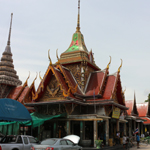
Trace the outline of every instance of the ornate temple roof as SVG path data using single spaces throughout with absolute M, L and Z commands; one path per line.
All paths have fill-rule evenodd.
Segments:
M 125 101 L 126 108 L 127 107 L 129 107 L 128 111 L 127 109 L 127 114 L 130 116 L 138 116 L 139 114 L 137 108 L 135 95 L 134 93 L 134 100 L 129 100 Z
M 0 65 L 0 84 L 5 84 L 11 86 L 17 86 L 22 84 L 22 83 L 19 79 L 19 77 L 18 77 L 14 68 L 12 56 L 10 44 L 11 31 L 12 21 L 12 15 L 14 14 L 11 14 L 11 18 L 10 27 L 8 39 L 7 45 L 5 49 L 5 50 L 2 55 Z

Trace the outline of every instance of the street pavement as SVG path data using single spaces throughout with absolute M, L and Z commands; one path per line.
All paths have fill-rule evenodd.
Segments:
M 149 150 L 150 149 L 150 145 L 146 146 L 140 145 L 140 148 L 137 148 L 135 145 L 132 149 L 131 147 L 130 150 L 138 150 L 136 149 L 141 150 Z

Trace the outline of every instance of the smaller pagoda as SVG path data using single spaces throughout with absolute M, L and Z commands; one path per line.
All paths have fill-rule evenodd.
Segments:
M 11 14 L 11 19 L 9 33 L 7 44 L 7 45 L 4 52 L 3 53 L 1 58 L 0 67 L 0 91 L 1 95 L 0 93 L 0 98 L 4 98 L 7 97 L 8 94 L 12 88 L 18 86 L 22 84 L 22 82 L 20 81 L 16 71 L 14 68 L 12 56 L 10 44 L 11 32 L 12 24 L 12 20 L 13 14 Z

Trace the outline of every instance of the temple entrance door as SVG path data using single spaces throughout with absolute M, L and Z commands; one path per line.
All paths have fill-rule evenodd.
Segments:
M 73 125 L 72 132 L 75 136 L 76 135 L 80 136 L 80 122 L 79 121 L 76 121 L 72 122 L 72 127 Z

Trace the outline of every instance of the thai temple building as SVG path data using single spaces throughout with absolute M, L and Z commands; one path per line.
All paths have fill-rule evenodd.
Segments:
M 145 133 L 146 130 L 150 132 L 150 110 L 149 103 L 136 104 L 136 99 L 134 95 L 134 100 L 125 101 L 124 90 L 123 92 L 120 74 L 120 70 L 122 66 L 122 59 L 121 61 L 121 65 L 117 67 L 116 72 L 112 73 L 109 73 L 109 69 L 111 61 L 106 64 L 106 68 L 102 69 L 98 66 L 96 64 L 92 50 L 89 51 L 86 46 L 83 35 L 80 29 L 80 0 L 79 1 L 77 23 L 76 30 L 72 37 L 71 43 L 67 49 L 59 57 L 57 49 L 56 52 L 57 62 L 53 63 L 50 56 L 50 49 L 48 52 L 49 63 L 47 68 L 43 77 L 39 76 L 41 80 L 36 91 L 34 84 L 37 77 L 34 80 L 30 86 L 28 86 L 28 76 L 24 84 L 20 81 L 16 71 L 14 68 L 10 43 L 12 24 L 12 14 L 11 17 L 10 27 L 7 45 L 2 55 L 0 65 L 0 98 L 10 98 L 20 102 L 37 118 L 40 118 L 35 124 L 33 120 L 33 131 L 24 124 L 24 127 L 18 126 L 18 132 L 13 132 L 13 126 L 11 126 L 11 130 L 7 131 L 8 127 L 0 127 L 0 131 L 6 134 L 31 134 L 41 140 L 48 138 L 54 138 L 58 137 L 60 138 L 70 134 L 74 134 L 80 136 L 80 144 L 83 146 L 96 146 L 94 141 L 99 138 L 107 142 L 105 143 L 111 145 L 113 144 L 109 140 L 115 138 L 117 131 L 120 131 L 121 135 L 125 134 L 131 136 L 138 126 L 140 133 Z
M 121 81 L 120 76 L 120 69 L 122 66 L 122 59 L 121 64 L 118 68 L 115 73 L 109 75 L 109 68 L 111 61 L 111 57 L 109 62 L 104 69 L 100 69 L 96 64 L 94 60 L 93 52 L 88 50 L 85 44 L 84 37 L 80 29 L 80 4 L 78 10 L 78 14 L 77 25 L 76 30 L 72 37 L 71 43 L 68 49 L 63 52 L 59 58 L 57 50 L 56 55 L 58 60 L 56 63 L 52 63 L 50 56 L 50 50 L 48 54 L 50 62 L 46 71 L 43 78 L 41 77 L 41 81 L 35 94 L 33 94 L 32 100 L 25 101 L 25 105 L 29 107 L 34 107 L 37 113 L 44 115 L 52 115 L 56 116 L 60 114 L 66 113 L 66 117 L 60 117 L 44 122 L 44 124 L 38 126 L 37 131 L 34 132 L 40 140 L 49 137 L 63 137 L 69 134 L 75 134 L 81 136 L 81 144 L 84 145 L 84 143 L 91 145 L 95 143 L 94 141 L 99 137 L 103 140 L 106 136 L 106 143 L 108 143 L 109 138 L 115 136 L 117 131 L 126 132 L 126 123 L 127 121 L 123 118 L 119 120 L 120 114 L 124 114 L 127 109 L 128 109 L 125 105 L 125 100 L 124 93 L 122 89 Z

